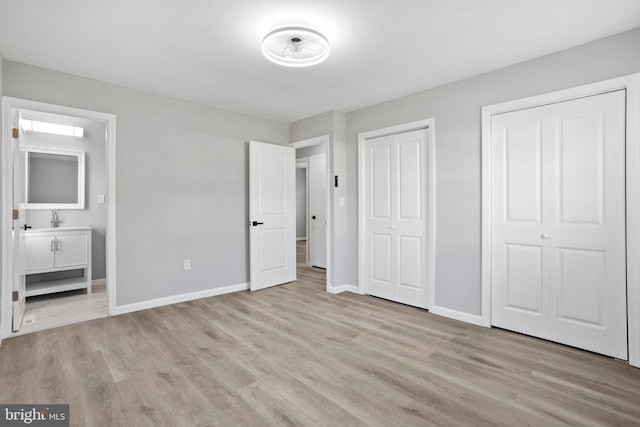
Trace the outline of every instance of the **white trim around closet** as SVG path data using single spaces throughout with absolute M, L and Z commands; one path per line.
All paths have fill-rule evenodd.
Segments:
M 503 113 L 581 98 L 618 90 L 626 90 L 626 146 L 627 248 L 627 303 L 629 363 L 640 368 L 640 73 L 604 81 L 499 104 L 483 107 L 482 112 L 482 307 L 481 324 L 487 327 L 491 327 L 491 220 L 492 216 L 491 203 L 492 192 L 491 185 L 492 180 L 491 131 L 491 116 Z
M 364 271 L 365 265 L 363 252 L 365 235 L 364 222 L 364 212 L 362 208 L 365 204 L 364 172 L 365 168 L 364 147 L 365 143 L 369 139 L 417 130 L 426 129 L 429 134 L 429 145 L 427 149 L 427 174 L 429 196 L 427 202 L 428 217 L 426 227 L 430 241 L 426 243 L 428 252 L 424 266 L 427 270 L 427 308 L 437 314 L 438 307 L 434 304 L 436 300 L 435 285 L 435 250 L 436 232 L 435 225 L 436 217 L 435 210 L 436 197 L 435 178 L 436 174 L 435 151 L 435 118 L 426 119 L 365 132 L 358 134 L 358 248 L 358 268 L 359 276 L 358 293 L 364 295 L 367 290 L 363 279 L 365 276 Z

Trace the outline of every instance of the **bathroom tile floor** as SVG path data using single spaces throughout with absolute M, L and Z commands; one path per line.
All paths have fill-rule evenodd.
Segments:
M 82 322 L 107 316 L 107 307 L 106 284 L 92 286 L 92 293 L 88 294 L 83 290 L 65 292 L 28 298 L 22 328 L 14 335 L 19 335 Z

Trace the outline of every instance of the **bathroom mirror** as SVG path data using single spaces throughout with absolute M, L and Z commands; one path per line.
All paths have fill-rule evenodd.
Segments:
M 62 150 L 49 148 L 25 147 L 26 164 L 25 171 L 26 209 L 84 209 L 85 177 L 85 153 L 81 151 Z

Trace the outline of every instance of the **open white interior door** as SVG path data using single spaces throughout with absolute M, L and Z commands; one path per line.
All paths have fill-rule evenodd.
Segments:
M 249 147 L 249 200 L 250 256 L 250 289 L 253 291 L 296 280 L 295 223 L 295 150 L 290 147 L 251 141 Z
M 13 310 L 12 329 L 15 332 L 20 330 L 24 316 L 26 305 L 26 284 L 24 264 L 24 258 L 25 204 L 24 178 L 25 152 L 23 148 L 23 133 L 20 128 L 19 111 L 14 111 L 12 118 L 12 156 L 13 160 L 12 164 L 13 196 L 13 231 L 12 229 L 13 265 L 12 310 Z

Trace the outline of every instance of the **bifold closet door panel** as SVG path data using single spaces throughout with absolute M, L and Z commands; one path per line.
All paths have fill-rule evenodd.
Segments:
M 609 93 L 497 115 L 492 118 L 492 318 L 493 325 L 624 359 L 627 355 L 626 301 L 625 204 L 625 91 Z
M 428 192 L 426 181 L 426 149 L 429 142 L 427 130 L 423 129 L 367 140 L 365 146 L 365 234 L 364 238 L 365 272 L 365 287 L 368 294 L 414 306 L 427 308 L 426 273 L 426 221 Z

